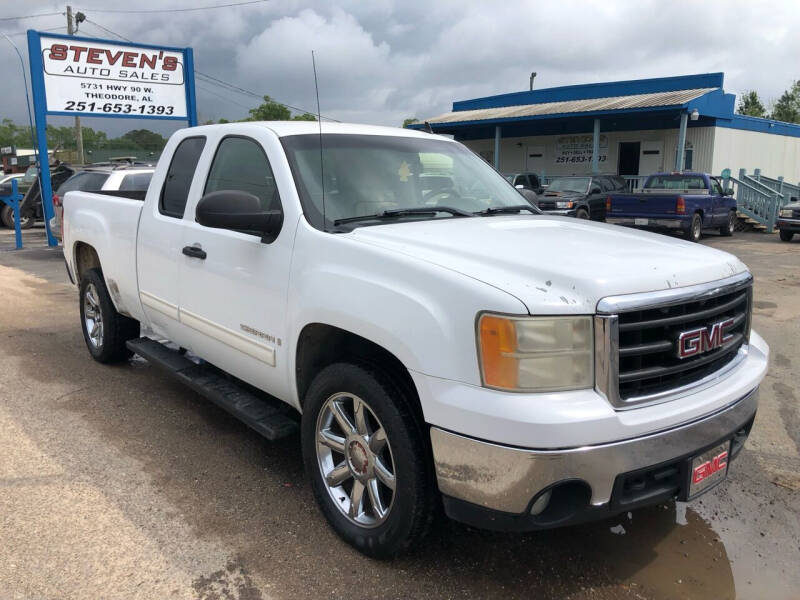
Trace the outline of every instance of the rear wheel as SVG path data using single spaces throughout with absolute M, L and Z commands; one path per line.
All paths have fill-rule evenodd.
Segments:
M 689 241 L 693 242 L 697 242 L 701 239 L 702 225 L 702 220 L 700 214 L 696 213 L 693 216 L 690 227 L 685 233 L 685 238 Z
M 10 206 L 3 204 L 0 208 L 0 222 L 6 227 L 12 229 L 15 227 L 13 210 Z M 22 216 L 20 224 L 21 229 L 28 229 L 34 225 L 34 219 L 31 217 L 26 217 Z
M 309 388 L 304 405 L 302 424 L 302 444 L 304 463 L 316 499 L 323 513 L 337 534 L 364 554 L 378 558 L 395 556 L 421 540 L 430 525 L 434 508 L 434 484 L 423 427 L 411 409 L 411 401 L 399 386 L 384 374 L 367 366 L 339 362 L 326 368 L 315 377 Z
M 80 315 L 83 334 L 88 350 L 94 359 L 102 363 L 112 363 L 127 359 L 132 353 L 126 348 L 126 342 L 139 336 L 139 322 L 117 312 L 108 292 L 100 269 L 89 269 L 82 276 L 80 286 Z
M 781 241 L 788 242 L 792 240 L 793 236 L 793 232 L 784 230 L 780 230 L 780 237 Z
M 579 208 L 576 212 L 576 218 L 580 219 L 584 219 L 588 220 L 590 217 L 589 212 L 585 209 L 583 208 Z
M 733 235 L 737 219 L 736 211 L 730 211 L 728 217 L 727 223 L 720 228 L 720 235 L 728 237 Z

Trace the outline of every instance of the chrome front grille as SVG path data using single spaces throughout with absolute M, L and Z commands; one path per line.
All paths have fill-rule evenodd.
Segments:
M 752 279 L 748 272 L 727 279 L 691 287 L 670 289 L 657 292 L 611 297 L 600 301 L 596 321 L 596 353 L 597 389 L 617 408 L 625 408 L 667 400 L 702 385 L 708 384 L 738 363 L 743 358 L 749 338 L 752 297 Z M 684 358 L 678 356 L 679 337 L 693 331 L 698 340 L 702 334 L 713 340 L 714 324 L 726 323 L 724 342 L 718 346 Z

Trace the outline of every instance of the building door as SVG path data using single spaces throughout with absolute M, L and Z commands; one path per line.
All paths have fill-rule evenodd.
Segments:
M 528 146 L 526 154 L 525 171 L 535 173 L 541 177 L 545 169 L 545 146 Z
M 663 153 L 664 141 L 646 141 L 642 142 L 640 163 L 639 164 L 639 174 L 646 176 L 655 173 L 663 171 Z
M 640 164 L 640 152 L 641 142 L 619 142 L 618 175 L 638 176 Z

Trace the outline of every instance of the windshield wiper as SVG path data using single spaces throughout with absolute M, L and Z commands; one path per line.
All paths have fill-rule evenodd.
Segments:
M 362 221 L 390 219 L 410 215 L 434 215 L 441 212 L 448 213 L 454 216 L 474 217 L 473 213 L 457 208 L 440 206 L 434 207 L 420 207 L 396 209 L 388 209 L 376 214 L 350 217 L 338 219 L 334 221 L 334 226 L 354 222 Z
M 482 216 L 489 216 L 497 214 L 501 214 L 518 213 L 523 210 L 527 210 L 535 214 L 542 214 L 538 210 L 529 205 L 519 204 L 521 205 L 516 205 L 496 207 L 489 207 L 481 211 L 476 212 L 474 214 Z

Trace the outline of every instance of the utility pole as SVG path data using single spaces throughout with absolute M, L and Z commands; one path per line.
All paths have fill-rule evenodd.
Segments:
M 82 131 L 80 117 L 75 115 L 74 120 L 74 124 L 76 137 L 78 160 L 79 165 L 84 163 L 84 152 Z M 68 35 L 73 35 L 78 31 L 73 17 L 72 6 L 66 6 L 67 26 Z

